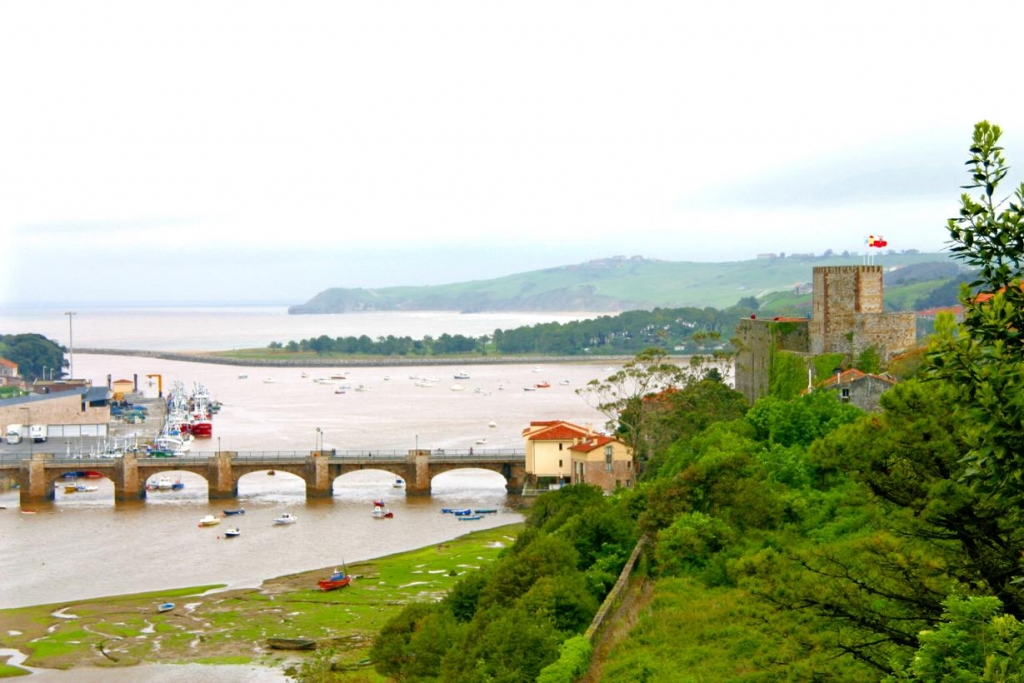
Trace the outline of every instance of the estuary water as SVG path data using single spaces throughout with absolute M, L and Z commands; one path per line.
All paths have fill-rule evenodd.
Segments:
M 406 498 L 389 471 L 373 470 L 338 477 L 330 500 L 306 500 L 303 481 L 286 473 L 253 473 L 240 478 L 238 500 L 209 502 L 205 480 L 198 476 L 169 469 L 166 475 L 185 484 L 181 491 L 151 492 L 145 502 L 115 506 L 110 480 L 88 480 L 95 492 L 66 494 L 58 488 L 55 501 L 23 515 L 16 490 L 0 493 L 0 609 L 41 603 L 58 607 L 76 599 L 206 584 L 225 584 L 231 588 L 257 586 L 267 578 L 369 559 L 449 540 L 477 528 L 505 525 L 523 519 L 499 475 L 483 470 L 460 470 L 435 477 L 429 498 Z M 189 387 L 201 381 L 224 406 L 214 421 L 214 437 L 194 445 L 193 452 L 240 451 L 382 450 L 523 448 L 521 432 L 533 420 L 563 419 L 601 429 L 605 418 L 574 391 L 615 368 L 607 363 L 553 363 L 505 365 L 314 368 L 247 368 L 118 355 L 75 353 L 74 376 L 105 386 L 110 379 L 137 379 L 140 392 L 151 398 L 177 380 Z M 79 307 L 68 317 L 66 308 L 0 308 L 0 334 L 37 332 L 67 347 L 167 351 L 221 350 L 258 347 L 318 336 L 438 336 L 444 333 L 477 336 L 522 325 L 594 317 L 587 314 L 370 313 L 323 316 L 289 316 L 283 306 L 128 307 Z M 29 679 L 48 683 L 206 680 L 224 683 L 288 680 L 278 671 L 256 667 L 173 667 L 154 665 L 121 670 L 36 671 Z M 459 522 L 442 507 L 494 508 L 498 511 L 473 522 Z M 200 517 L 243 506 L 246 514 L 225 518 L 219 527 L 198 527 Z M 372 501 L 384 498 L 395 518 L 384 520 L 371 518 Z M 287 510 L 299 519 L 294 525 L 274 525 L 274 519 Z M 235 524 L 243 531 L 240 537 L 227 542 L 222 530 Z M 341 373 L 346 379 L 316 382 Z
M 430 498 L 407 499 L 386 469 L 337 478 L 331 500 L 306 500 L 302 481 L 285 473 L 245 475 L 239 482 L 239 501 L 209 502 L 203 478 L 170 470 L 166 474 L 186 484 L 182 492 L 154 492 L 144 503 L 114 506 L 112 484 L 101 478 L 96 492 L 67 494 L 58 490 L 56 501 L 27 516 L 19 511 L 18 491 L 0 493 L 0 577 L 0 608 L 202 584 L 225 583 L 232 587 L 253 586 L 274 576 L 376 557 L 447 540 L 474 528 L 507 524 L 521 519 L 498 474 L 481 470 L 464 470 L 435 477 Z M 574 391 L 591 379 L 605 376 L 614 368 L 606 363 L 554 363 L 507 365 L 337 368 L 346 378 L 322 384 L 313 380 L 333 374 L 330 368 L 248 368 L 127 356 L 78 353 L 74 357 L 75 376 L 105 386 L 108 379 L 138 378 L 140 391 L 151 397 L 174 381 L 202 382 L 224 406 L 214 421 L 214 437 L 194 445 L 193 452 L 236 451 L 311 451 L 318 447 L 340 450 L 478 449 L 523 448 L 521 432 L 533 420 L 563 419 L 602 430 L 605 418 Z M 218 315 L 174 308 L 162 314 L 113 310 L 95 315 L 83 309 L 73 318 L 75 347 L 81 336 L 95 347 L 161 350 L 211 349 L 210 338 L 224 338 L 219 348 L 254 345 L 245 341 L 262 329 L 262 342 L 290 339 L 299 317 L 308 337 L 325 332 L 315 324 L 322 316 L 286 316 L 280 310 L 224 309 Z M 496 321 L 453 315 L 443 323 L 420 314 L 359 315 L 343 322 L 352 332 L 332 331 L 328 334 L 420 334 L 417 330 L 470 334 Z M 39 332 L 65 345 L 68 318 L 55 311 L 56 325 L 48 331 L 37 311 L 3 319 L 1 333 Z M 238 522 L 244 534 L 228 544 L 218 537 L 218 528 L 197 528 L 199 518 L 241 505 L 247 510 Z M 494 507 L 500 511 L 470 525 L 439 512 L 442 507 Z M 384 521 L 371 518 L 372 500 L 385 498 L 396 517 Z M 272 520 L 285 510 L 298 516 L 297 525 L 276 527 Z M 421 386 L 428 375 L 437 379 L 433 386 Z M 374 328 L 361 328 L 355 319 Z

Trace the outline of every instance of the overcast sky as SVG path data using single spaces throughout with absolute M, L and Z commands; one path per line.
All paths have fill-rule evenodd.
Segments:
M 304 301 L 328 287 L 434 284 L 486 278 L 616 255 L 636 255 L 673 261 L 746 260 L 760 252 L 863 251 L 866 234 L 883 234 L 894 249 L 940 250 L 946 242 L 945 219 L 955 213 L 973 124 L 983 118 L 1002 125 L 1014 185 L 1024 178 L 1024 106 L 1019 39 L 1024 3 L 805 2 L 274 2 L 90 2 L 7 2 L 0 4 L 0 230 L 5 258 L 0 271 L 0 303 Z

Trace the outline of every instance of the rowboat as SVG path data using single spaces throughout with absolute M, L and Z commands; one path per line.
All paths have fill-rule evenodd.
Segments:
M 475 514 L 490 514 L 497 513 L 497 509 L 474 509 L 473 512 Z
M 461 515 L 456 517 L 460 521 L 473 521 L 482 519 L 482 515 Z
M 201 527 L 218 525 L 221 520 L 217 517 L 211 514 L 209 514 L 200 519 L 199 524 Z
M 240 508 L 238 509 L 224 509 L 223 512 L 226 515 L 236 515 L 245 513 L 245 508 Z
M 268 646 L 274 649 L 295 650 L 311 650 L 316 649 L 317 640 L 308 638 L 267 638 L 266 642 Z
M 240 536 L 241 533 L 239 528 L 236 527 L 225 530 L 225 538 L 234 538 Z
M 167 612 L 173 610 L 175 607 L 175 603 L 171 602 L 167 602 L 162 604 L 157 607 L 157 611 L 161 613 Z

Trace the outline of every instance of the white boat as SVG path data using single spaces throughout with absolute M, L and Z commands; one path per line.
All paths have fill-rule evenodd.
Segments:
M 559 381 L 559 383 L 560 385 L 565 386 L 570 384 L 570 380 L 566 379 L 563 379 Z
M 403 479 L 401 477 L 397 477 L 394 483 L 393 484 L 393 488 L 401 488 L 403 487 L 405 483 Z
M 491 428 L 497 428 L 497 424 L 496 421 L 492 421 L 488 423 L 488 427 Z
M 465 390 L 465 387 L 459 384 L 455 384 L 450 387 L 450 391 L 455 391 L 460 392 Z
M 221 520 L 217 517 L 211 514 L 209 514 L 200 519 L 199 525 L 204 527 L 209 526 L 214 526 L 219 524 Z
M 459 380 L 463 380 L 470 379 L 470 375 L 464 371 L 460 371 L 454 375 L 454 379 Z
M 173 486 L 173 481 L 168 477 L 164 476 L 159 479 L 157 484 L 157 488 L 161 490 L 171 490 Z
M 283 525 L 286 524 L 292 524 L 297 522 L 297 518 L 290 513 L 286 512 L 274 519 L 274 523 Z
M 479 445 L 485 444 L 487 440 L 486 438 L 479 438 L 481 439 L 477 439 L 475 443 Z
M 226 538 L 234 538 L 240 536 L 241 533 L 239 528 L 235 527 L 227 529 L 224 533 Z
M 87 485 L 79 483 L 75 487 L 76 492 L 93 492 L 98 491 L 98 486 L 94 485 Z
M 246 373 L 242 373 L 238 375 L 238 379 L 248 379 L 248 374 Z
M 266 383 L 270 384 L 275 383 L 275 379 L 272 377 L 268 377 L 263 380 L 264 383 Z

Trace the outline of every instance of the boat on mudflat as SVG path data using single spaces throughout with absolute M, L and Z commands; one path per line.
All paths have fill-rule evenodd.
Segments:
M 214 526 L 220 524 L 221 519 L 211 514 L 209 514 L 200 519 L 199 526 L 203 527 L 208 526 Z
M 235 538 L 241 535 L 241 530 L 237 527 L 233 527 L 235 528 L 230 528 L 225 531 L 225 538 Z
M 278 517 L 274 519 L 274 523 L 280 525 L 288 524 L 292 524 L 297 522 L 297 518 L 290 513 L 285 512 Z
M 271 637 L 266 640 L 268 646 L 273 649 L 294 650 L 311 650 L 316 649 L 317 643 L 316 639 L 306 638 L 281 638 Z
M 245 513 L 245 508 L 239 508 L 237 509 L 224 509 L 223 512 L 226 515 L 236 515 Z
M 161 613 L 168 612 L 175 608 L 175 603 L 168 602 L 162 604 L 157 607 L 157 611 Z
M 344 569 L 336 569 L 328 579 L 318 581 L 319 588 L 323 591 L 328 591 L 347 586 L 349 585 L 351 578 Z

